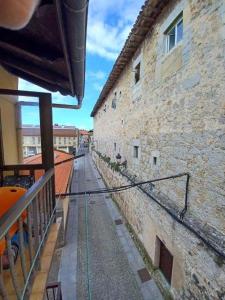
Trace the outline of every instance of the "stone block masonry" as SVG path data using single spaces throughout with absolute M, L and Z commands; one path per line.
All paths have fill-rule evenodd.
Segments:
M 184 226 L 176 221 L 148 196 L 136 188 L 113 195 L 118 205 L 128 221 L 135 231 L 139 239 L 142 243 L 150 256 L 153 265 L 158 268 L 158 258 L 157 238 L 161 239 L 174 257 L 173 266 L 171 288 L 171 292 L 175 299 L 224 299 L 225 292 L 224 285 L 225 266 L 223 258 L 205 244 L 194 234 Z M 125 176 L 109 167 L 108 163 L 104 161 L 93 151 L 92 155 L 96 165 L 103 177 L 107 185 L 110 187 L 125 185 L 130 183 Z M 202 234 L 208 239 L 215 238 L 216 232 L 209 233 L 204 225 L 193 219 L 185 218 L 184 222 L 192 224 L 196 231 Z M 158 284 L 164 287 L 168 285 L 160 275 Z M 225 236 L 221 236 L 221 238 L 224 244 Z M 218 235 L 217 243 L 221 242 Z M 221 243 L 221 249 L 225 250 Z
M 140 45 L 136 55 L 126 66 L 103 103 L 94 116 L 94 144 L 97 151 L 109 157 L 111 162 L 116 161 L 116 155 L 120 153 L 122 162 L 127 161 L 127 169 L 130 174 L 135 175 L 137 180 L 145 180 L 187 172 L 191 175 L 188 202 L 188 210 L 185 218 L 194 224 L 199 224 L 203 233 L 213 238 L 224 250 L 225 222 L 225 121 L 225 78 L 224 74 L 225 62 L 225 2 L 221 0 L 216 1 L 206 0 L 185 0 L 175 1 L 171 0 L 158 17 L 152 29 Z M 173 263 L 171 289 L 175 299 L 225 299 L 225 271 L 224 260 L 218 256 L 189 231 L 175 221 L 162 209 L 137 189 L 115 196 L 121 208 L 148 252 L 155 266 L 159 266 L 159 253 L 158 240 L 162 241 L 173 256 Z M 154 188 L 168 199 L 170 206 L 179 210 L 183 207 L 184 181 L 180 179 L 157 183 Z M 181 13 L 183 17 L 183 40 L 169 52 L 165 52 L 165 32 Z M 125 178 L 108 168 L 107 164 L 94 154 L 97 165 L 109 185 L 120 185 L 126 182 Z M 140 63 L 140 80 L 135 85 L 133 68 L 138 56 Z M 112 99 L 115 103 L 115 92 L 117 92 L 116 107 L 112 108 Z

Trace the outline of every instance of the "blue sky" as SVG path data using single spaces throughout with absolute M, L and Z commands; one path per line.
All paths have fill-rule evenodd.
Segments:
M 82 107 L 80 110 L 70 110 L 54 109 L 52 122 L 65 125 L 74 125 L 80 128 L 89 129 L 93 129 L 93 123 L 90 114 L 95 103 L 119 53 L 122 48 L 125 41 L 144 1 L 145 0 L 122 0 L 118 1 L 112 0 L 90 0 L 88 21 L 87 40 L 86 72 L 85 95 Z M 24 108 L 23 113 L 23 123 L 30 124 L 39 124 L 38 112 L 33 108 Z M 66 98 L 58 93 L 53 93 L 53 102 L 58 103 L 66 103 L 70 104 L 76 102 L 76 99 L 68 96 Z M 43 89 L 28 82 L 21 80 L 19 82 L 19 88 L 22 90 L 26 90 L 43 91 Z

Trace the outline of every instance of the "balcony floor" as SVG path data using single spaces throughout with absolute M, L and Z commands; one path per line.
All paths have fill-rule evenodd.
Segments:
M 66 237 L 67 242 L 62 252 L 62 257 L 59 277 L 62 285 L 63 299 L 69 300 L 82 299 L 104 300 L 106 299 L 113 300 L 137 300 L 142 299 L 147 300 L 159 300 L 163 299 L 158 288 L 152 279 L 142 283 L 137 271 L 146 267 L 124 224 L 116 225 L 115 220 L 122 218 L 117 208 L 109 196 L 104 194 L 92 196 L 81 196 L 71 199 L 70 205 Z M 72 191 L 82 191 L 103 188 L 104 184 L 89 155 L 84 158 L 78 159 L 75 165 L 75 171 L 72 186 Z M 88 243 L 87 240 L 87 224 L 88 226 Z M 87 200 L 87 208 L 85 203 Z

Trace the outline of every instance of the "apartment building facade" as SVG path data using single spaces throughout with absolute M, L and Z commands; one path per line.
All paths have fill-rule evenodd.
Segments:
M 152 275 L 158 278 L 159 285 L 168 290 L 175 299 L 225 299 L 225 212 L 224 208 L 225 190 L 224 186 L 225 146 L 225 95 L 224 91 L 225 79 L 224 73 L 225 61 L 225 2 L 221 0 L 216 1 L 173 0 L 169 1 L 147 1 L 144 6 L 119 56 L 91 114 L 94 118 L 93 157 L 98 168 L 109 186 L 118 186 L 130 183 L 185 174 L 190 176 L 189 185 L 185 176 L 178 177 L 153 183 L 141 190 L 136 188 L 113 196 L 147 252 L 153 267 Z M 119 158 L 120 162 L 119 169 L 112 168 Z
M 69 153 L 73 153 L 78 147 L 78 130 L 76 127 L 72 126 L 62 126 L 55 124 L 53 128 L 53 138 L 54 148 L 58 150 L 64 151 Z M 24 157 L 29 157 L 27 156 L 35 155 L 41 153 L 41 145 L 40 128 L 37 126 L 28 125 L 24 125 L 22 129 L 23 145 L 23 153 Z
M 89 131 L 82 129 L 80 129 L 79 132 L 79 145 L 82 146 L 87 146 L 89 144 L 90 138 L 91 133 Z

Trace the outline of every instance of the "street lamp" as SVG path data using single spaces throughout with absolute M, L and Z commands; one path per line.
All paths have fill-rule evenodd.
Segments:
M 117 163 L 120 164 L 122 156 L 121 158 L 121 156 L 119 152 L 116 156 Z

